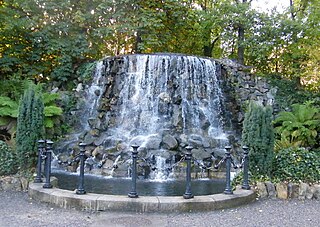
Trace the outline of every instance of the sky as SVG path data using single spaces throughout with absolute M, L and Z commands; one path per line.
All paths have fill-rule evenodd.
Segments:
M 252 7 L 255 8 L 260 11 L 266 11 L 270 10 L 275 7 L 277 7 L 276 8 L 278 12 L 282 12 L 284 8 L 288 7 L 290 3 L 290 0 L 253 0 L 252 3 Z

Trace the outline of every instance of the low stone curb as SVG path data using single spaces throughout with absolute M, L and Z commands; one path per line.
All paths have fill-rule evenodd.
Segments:
M 28 187 L 29 182 L 27 178 L 15 175 L 13 176 L 0 176 L 0 190 L 7 191 L 11 191 L 9 190 L 16 191 L 25 191 L 29 188 Z
M 257 193 L 260 198 L 267 198 L 265 197 L 271 198 L 288 199 L 297 198 L 301 200 L 308 199 L 320 199 L 320 184 L 309 184 L 301 182 L 302 183 L 285 183 L 281 182 L 275 184 L 269 181 L 265 181 L 267 182 L 258 182 L 256 185 L 256 189 Z
M 189 212 L 206 211 L 229 208 L 246 204 L 252 202 L 256 199 L 256 195 L 254 191 L 250 190 L 236 189 L 232 195 L 220 194 L 216 194 L 204 196 L 196 196 L 191 199 L 183 199 L 183 197 L 173 196 L 142 196 L 138 198 L 129 198 L 128 196 L 116 195 L 107 195 L 90 193 L 83 195 L 78 195 L 71 191 L 56 188 L 48 189 L 43 189 L 42 184 L 30 183 L 28 192 L 30 197 L 36 200 L 56 205 L 56 206 L 69 209 L 73 208 L 82 210 L 99 211 L 112 211 L 135 212 L 159 212 L 163 213 L 174 212 Z

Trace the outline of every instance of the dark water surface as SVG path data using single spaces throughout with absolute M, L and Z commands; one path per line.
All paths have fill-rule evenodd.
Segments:
M 86 174 L 84 181 L 84 187 L 87 192 L 100 194 L 119 195 L 127 195 L 131 190 L 131 178 L 111 178 L 92 175 Z M 147 196 L 182 196 L 185 192 L 186 186 L 186 182 L 183 180 L 169 180 L 160 182 L 158 181 L 141 180 L 137 180 L 136 190 L 138 195 Z M 205 195 L 222 193 L 225 188 L 225 180 L 217 179 L 200 179 L 191 181 L 191 191 L 195 196 L 200 195 Z M 65 172 L 53 172 L 52 175 L 58 178 L 58 187 L 62 189 L 70 190 L 74 190 L 78 188 L 79 180 L 79 174 L 72 174 Z

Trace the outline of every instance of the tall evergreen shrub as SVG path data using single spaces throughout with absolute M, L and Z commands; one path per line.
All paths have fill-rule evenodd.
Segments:
M 270 176 L 272 169 L 273 152 L 274 142 L 274 133 L 272 125 L 272 109 L 270 106 L 264 107 L 253 102 L 250 102 L 248 110 L 245 114 L 245 118 L 243 123 L 242 140 L 243 145 L 249 146 L 250 169 L 251 173 L 255 175 L 261 175 Z
M 19 111 L 17 121 L 16 145 L 17 155 L 19 166 L 21 172 L 28 172 L 31 168 L 35 166 L 36 162 L 37 152 L 37 140 L 43 137 L 44 129 L 44 106 L 40 92 L 36 92 L 36 85 L 32 85 L 28 88 L 27 88 L 19 104 Z

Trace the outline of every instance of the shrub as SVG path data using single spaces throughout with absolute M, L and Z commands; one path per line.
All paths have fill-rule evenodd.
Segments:
M 4 175 L 13 174 L 17 172 L 18 167 L 17 162 L 17 158 L 16 154 L 5 142 L 0 140 L 0 175 Z
M 274 169 L 273 174 L 273 178 L 276 180 L 292 182 L 298 182 L 300 181 L 313 183 L 314 182 L 320 182 L 320 153 L 315 151 L 310 151 L 304 148 L 295 148 L 291 147 L 293 148 L 289 148 L 281 150 L 275 155 L 273 163 L 273 167 Z
M 272 111 L 271 107 L 264 107 L 253 102 L 252 101 L 249 105 L 248 111 L 246 112 L 244 122 L 243 121 L 242 141 L 243 145 L 249 146 L 250 170 L 253 175 L 261 175 L 270 176 L 272 169 L 273 152 L 274 142 L 274 134 L 272 124 Z
M 19 110 L 17 122 L 16 147 L 19 163 L 19 167 L 22 172 L 28 172 L 31 168 L 35 166 L 37 154 L 37 140 L 43 137 L 44 129 L 44 105 L 40 94 L 36 92 L 35 86 L 30 86 L 25 92 L 23 97 L 20 102 L 19 106 Z
M 320 126 L 320 110 L 317 108 L 307 104 L 308 105 L 296 104 L 292 104 L 292 111 L 288 112 L 284 111 L 279 113 L 279 114 L 273 123 L 274 123 L 276 131 L 278 138 L 285 139 L 289 141 L 290 143 L 300 145 L 306 147 L 308 147 L 316 145 L 317 141 L 318 130 Z

